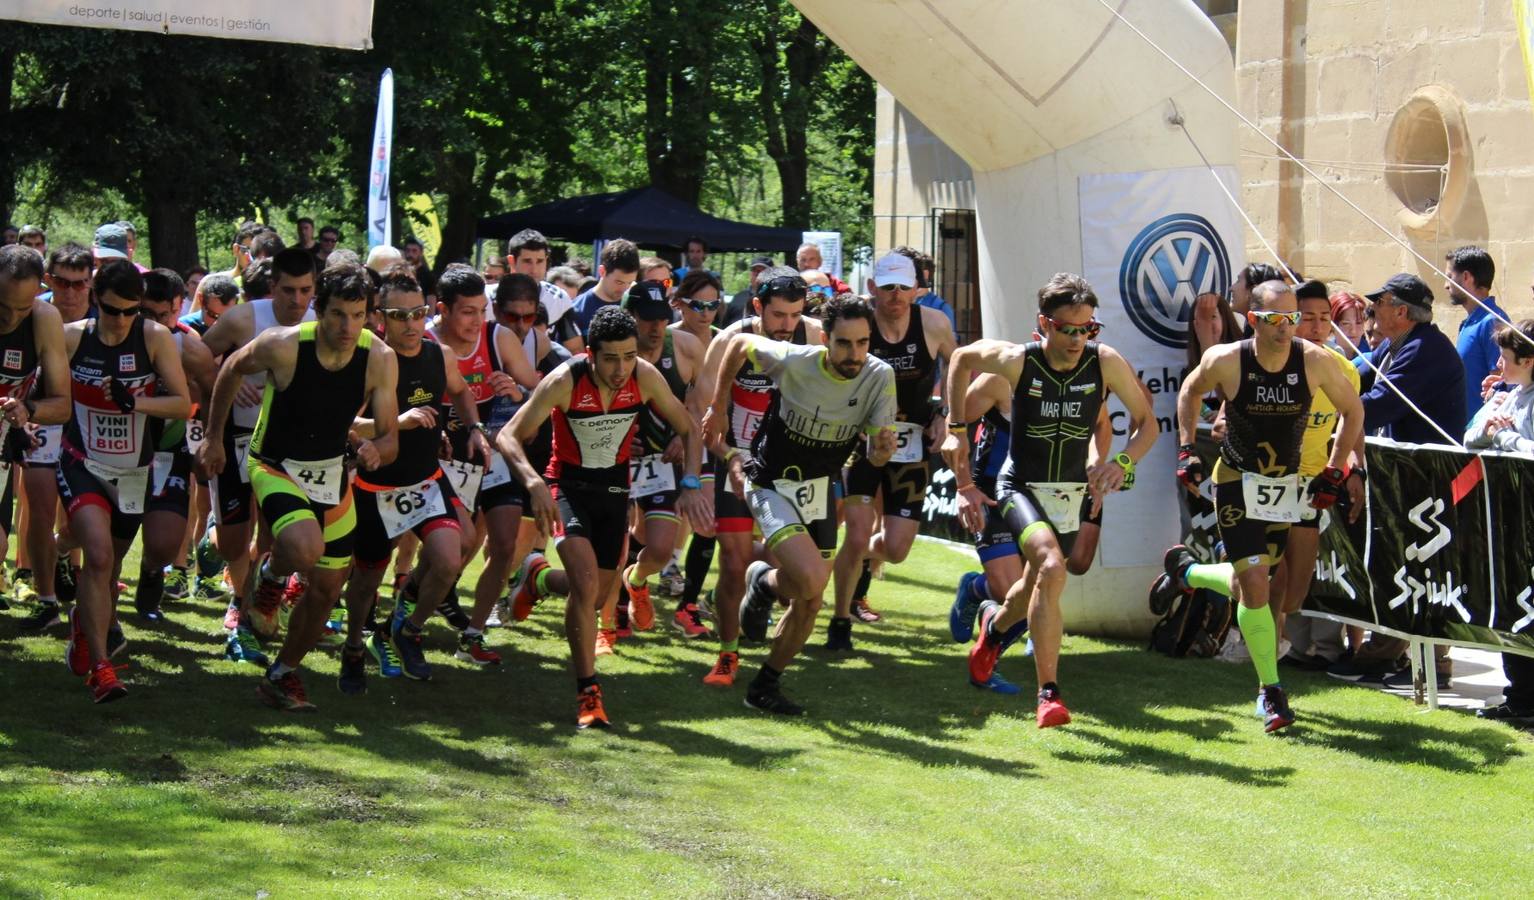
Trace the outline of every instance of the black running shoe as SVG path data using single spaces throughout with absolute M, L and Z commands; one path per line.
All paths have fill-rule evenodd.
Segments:
M 366 693 L 366 682 L 365 661 L 367 654 L 364 648 L 343 647 L 340 662 L 340 673 L 338 679 L 338 688 L 343 694 L 358 695 Z
M 107 652 L 109 658 L 115 658 L 121 651 L 125 649 L 128 643 L 119 623 L 114 620 L 109 626 L 107 637 Z
M 1197 563 L 1197 559 L 1185 545 L 1177 544 L 1165 551 L 1163 562 L 1165 572 L 1171 582 L 1171 586 L 1180 591 L 1191 590 L 1184 579 L 1184 574 L 1189 566 Z
M 1263 702 L 1266 715 L 1265 722 L 1265 732 L 1271 733 L 1287 727 L 1293 724 L 1295 717 L 1288 703 L 1284 689 L 1278 685 L 1266 685 L 1263 690 Z
M 749 566 L 745 576 L 746 590 L 741 603 L 740 614 L 741 633 L 749 640 L 760 643 L 767 639 L 768 630 L 772 623 L 771 616 L 773 601 L 772 593 L 761 580 L 772 569 L 766 562 L 756 561 Z
M 66 555 L 60 555 L 57 560 L 55 576 L 55 594 L 62 603 L 70 603 L 76 599 L 76 580 L 75 576 L 78 570 L 71 566 Z
M 832 617 L 828 625 L 826 648 L 829 651 L 839 652 L 844 651 L 850 652 L 854 649 L 851 636 L 852 632 L 852 622 L 851 618 Z
M 54 602 L 40 602 L 32 613 L 19 620 L 17 624 L 20 631 L 40 631 L 58 624 L 63 621 L 61 608 L 61 604 Z
M 805 712 L 804 708 L 786 697 L 777 683 L 769 686 L 754 682 L 749 686 L 744 702 L 748 707 L 773 714 L 787 716 L 802 716 Z
M 164 617 L 161 611 L 161 601 L 164 593 L 165 575 L 164 570 L 159 568 L 141 569 L 134 599 L 135 610 L 142 619 L 151 622 L 162 621 Z
M 461 606 L 455 592 L 450 591 L 438 607 L 437 612 L 443 616 L 452 628 L 460 632 L 469 627 L 471 623 L 471 619 Z

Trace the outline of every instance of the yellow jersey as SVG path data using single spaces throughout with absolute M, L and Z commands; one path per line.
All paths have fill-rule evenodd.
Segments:
M 1319 474 L 1327 465 L 1330 455 L 1332 437 L 1336 427 L 1338 416 L 1336 408 L 1323 391 L 1317 389 L 1313 392 L 1309 415 L 1302 441 L 1300 472 L 1303 479 L 1309 479 Z M 1330 356 L 1336 360 L 1355 393 L 1359 392 L 1361 383 L 1358 371 L 1346 357 L 1329 347 L 1325 347 Z

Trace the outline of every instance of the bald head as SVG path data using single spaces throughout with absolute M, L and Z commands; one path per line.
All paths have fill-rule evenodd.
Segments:
M 1296 308 L 1293 288 L 1284 281 L 1275 279 L 1262 282 L 1252 289 L 1250 309 L 1254 311 L 1291 311 Z

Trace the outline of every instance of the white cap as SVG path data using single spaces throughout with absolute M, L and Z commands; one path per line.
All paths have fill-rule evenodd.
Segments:
M 873 284 L 880 287 L 892 284 L 908 288 L 916 287 L 916 272 L 914 264 L 910 258 L 898 253 L 891 252 L 880 258 L 874 263 L 872 277 Z

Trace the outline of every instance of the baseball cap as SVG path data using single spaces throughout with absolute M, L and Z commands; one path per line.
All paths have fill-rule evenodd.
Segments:
M 750 269 L 753 270 L 772 267 L 775 263 L 771 257 L 767 256 L 758 256 L 751 259 L 750 264 Z
M 1402 302 L 1422 308 L 1431 308 L 1433 296 L 1427 284 L 1417 276 L 1407 273 L 1398 273 L 1388 279 L 1382 288 L 1365 296 L 1371 301 L 1378 301 L 1386 292 Z
M 916 273 L 913 261 L 902 254 L 890 252 L 877 260 L 874 264 L 872 276 L 873 283 L 877 286 L 881 286 L 893 284 L 908 288 L 916 286 Z
M 128 233 L 121 225 L 114 223 L 109 223 L 101 226 L 96 230 L 94 238 L 94 253 L 97 258 L 105 259 L 110 258 L 128 258 Z
M 640 281 L 631 286 L 621 302 L 621 308 L 631 313 L 636 319 L 647 320 L 657 320 L 664 319 L 669 321 L 672 317 L 672 310 L 666 298 L 666 287 L 659 281 Z

